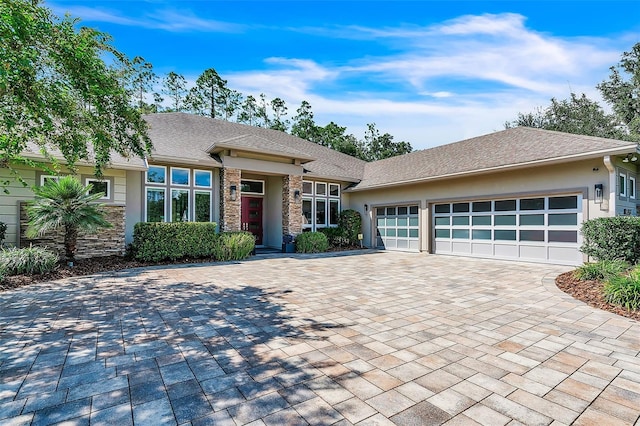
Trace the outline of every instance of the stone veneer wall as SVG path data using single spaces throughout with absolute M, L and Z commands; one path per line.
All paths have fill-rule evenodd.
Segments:
M 283 177 L 283 199 L 282 201 L 283 219 L 282 223 L 283 235 L 299 235 L 302 231 L 302 201 L 301 197 L 302 191 L 302 176 L 298 175 L 288 175 Z M 300 196 L 298 201 L 295 200 L 295 190 L 299 191 Z
M 125 251 L 125 206 L 109 205 L 104 206 L 106 220 L 113 225 L 111 228 L 101 229 L 95 232 L 88 234 L 80 231 L 77 242 L 76 258 L 83 258 L 98 257 L 114 255 L 124 255 Z M 64 258 L 64 232 L 62 228 L 52 232 L 46 233 L 43 237 L 35 239 L 30 239 L 26 238 L 25 234 L 28 222 L 28 218 L 25 207 L 25 203 L 21 202 L 19 206 L 20 212 L 20 230 L 19 247 L 27 247 L 31 244 L 48 248 L 58 253 L 61 259 Z
M 220 171 L 220 231 L 239 231 L 241 227 L 241 169 L 223 168 Z M 230 194 L 230 186 L 235 184 L 237 189 L 236 196 L 236 200 L 232 202 Z

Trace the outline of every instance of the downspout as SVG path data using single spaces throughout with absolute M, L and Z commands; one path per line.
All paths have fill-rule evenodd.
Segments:
M 608 206 L 609 216 L 616 216 L 616 178 L 615 167 L 613 164 L 610 156 L 605 156 L 603 160 L 605 166 L 609 172 L 609 195 Z

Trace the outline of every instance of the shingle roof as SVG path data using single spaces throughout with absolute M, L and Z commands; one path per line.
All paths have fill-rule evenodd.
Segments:
M 636 151 L 636 143 L 523 127 L 517 127 L 461 141 L 366 164 L 363 179 L 353 190 L 359 190 L 446 177 L 545 162 L 568 158 L 596 156 Z
M 183 113 L 161 113 L 145 115 L 145 119 L 150 125 L 149 135 L 155 148 L 151 157 L 181 159 L 185 162 L 198 162 L 221 167 L 219 162 L 210 157 L 209 151 L 217 146 L 222 147 L 234 147 L 254 151 L 262 149 L 262 152 L 289 156 L 303 160 L 318 159 L 305 163 L 303 167 L 312 175 L 358 182 L 364 173 L 365 162 L 306 140 L 279 131 L 240 124 L 212 118 Z
M 125 157 L 114 151 L 111 151 L 108 167 L 118 169 L 141 170 L 146 170 L 146 165 L 144 159 L 132 154 L 129 158 Z M 28 142 L 26 148 L 21 154 L 27 157 L 38 161 L 47 159 L 40 151 L 42 147 L 32 142 Z M 66 160 L 60 150 L 56 146 L 47 145 L 46 148 L 48 154 L 61 163 L 66 165 Z M 82 159 L 76 162 L 76 166 L 85 166 L 94 167 L 95 161 L 92 146 L 89 144 L 87 148 L 89 161 Z

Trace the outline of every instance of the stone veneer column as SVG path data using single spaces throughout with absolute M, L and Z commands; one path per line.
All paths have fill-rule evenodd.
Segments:
M 220 218 L 219 229 L 222 231 L 237 231 L 241 229 L 241 190 L 240 186 L 241 176 L 241 169 L 223 168 L 220 171 Z M 231 200 L 230 187 L 236 185 L 236 201 Z
M 283 231 L 283 235 L 299 235 L 302 231 L 302 175 L 288 175 L 283 177 L 283 198 L 282 202 L 283 218 L 282 226 Z M 299 198 L 297 202 L 295 199 L 295 193 L 296 189 L 299 193 Z

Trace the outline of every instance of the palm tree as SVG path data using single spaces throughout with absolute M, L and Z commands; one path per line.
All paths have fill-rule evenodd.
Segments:
M 91 194 L 92 185 L 83 186 L 79 180 L 72 176 L 66 176 L 56 180 L 47 180 L 43 186 L 34 188 L 36 199 L 27 208 L 29 219 L 28 228 L 26 234 L 28 238 L 35 238 L 42 235 L 48 231 L 64 227 L 64 243 L 66 260 L 72 264 L 75 255 L 77 239 L 79 230 L 93 231 L 100 228 L 113 226 L 104 217 L 104 213 L 101 208 L 104 205 L 94 202 L 105 195 L 101 193 Z

